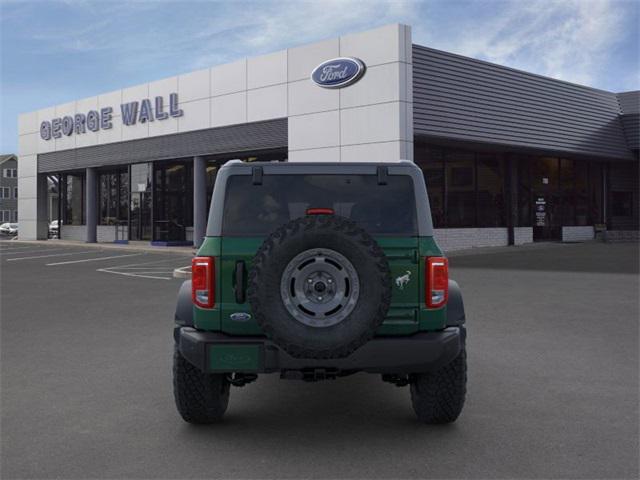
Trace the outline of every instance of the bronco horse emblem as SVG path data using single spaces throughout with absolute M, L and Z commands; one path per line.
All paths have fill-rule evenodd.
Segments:
M 396 278 L 395 281 L 396 286 L 401 290 L 403 290 L 405 286 L 409 283 L 410 279 L 411 273 L 410 271 L 405 271 L 407 272 L 403 275 Z

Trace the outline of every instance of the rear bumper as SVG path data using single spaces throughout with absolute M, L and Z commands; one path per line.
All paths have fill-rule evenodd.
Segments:
M 200 331 L 190 327 L 176 327 L 174 334 L 181 353 L 188 361 L 201 370 L 207 372 L 225 372 L 266 373 L 287 371 L 324 370 L 339 372 L 350 372 L 363 371 L 373 373 L 396 374 L 423 372 L 434 370 L 451 362 L 460 352 L 466 333 L 464 327 L 449 327 L 439 332 L 421 332 L 410 336 L 394 337 L 376 337 L 346 357 L 337 359 L 306 359 L 293 357 L 265 337 L 232 337 L 221 333 Z

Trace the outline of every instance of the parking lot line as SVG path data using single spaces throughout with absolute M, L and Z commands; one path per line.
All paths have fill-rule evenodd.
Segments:
M 135 253 L 137 254 L 119 255 L 105 257 L 89 258 L 90 259 L 75 260 L 63 262 L 58 262 L 45 265 L 47 266 L 55 266 L 69 264 L 88 262 L 105 260 L 118 258 L 122 258 L 135 256 L 144 255 L 144 253 Z
M 102 268 L 96 271 L 131 277 L 135 277 L 151 279 L 172 280 L 174 267 L 165 265 L 156 265 L 162 263 L 175 263 L 175 258 L 170 258 L 157 261 L 148 262 L 124 265 Z
M 103 272 L 108 273 L 125 276 L 132 277 L 152 279 L 167 280 L 171 280 L 171 278 L 169 277 L 163 277 L 151 275 L 147 275 L 139 273 L 120 272 L 103 269 L 98 269 L 99 272 Z
M 95 250 L 91 250 L 87 251 L 73 252 L 53 254 L 39 255 L 25 257 L 13 258 L 6 259 L 7 262 L 16 261 L 35 259 L 52 257 L 65 256 L 80 254 L 95 253 Z

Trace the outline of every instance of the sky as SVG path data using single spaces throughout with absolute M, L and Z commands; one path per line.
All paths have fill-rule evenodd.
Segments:
M 640 89 L 640 0 L 567 0 L 385 1 L 371 0 L 257 1 L 67 0 L 0 0 L 0 153 L 17 152 L 17 120 L 18 114 L 235 60 L 396 22 L 412 25 L 414 43 L 452 52 L 572 82 L 616 92 Z

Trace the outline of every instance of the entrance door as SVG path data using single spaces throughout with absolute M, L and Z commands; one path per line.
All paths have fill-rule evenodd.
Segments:
M 129 239 L 132 240 L 140 240 L 151 241 L 151 194 L 147 192 L 131 192 L 130 214 Z
M 532 183 L 533 227 L 533 237 L 534 241 L 552 241 L 561 239 L 561 198 L 559 188 L 559 159 L 551 157 L 544 157 L 535 160 L 532 169 Z
M 561 225 L 559 220 L 560 208 L 560 199 L 558 195 L 544 191 L 534 191 L 533 199 L 534 205 L 534 220 L 533 235 L 534 241 L 549 241 L 560 240 L 561 236 Z
M 154 174 L 154 224 L 153 241 L 166 242 L 187 242 L 187 229 L 193 225 L 193 218 L 192 167 L 190 163 L 181 161 L 159 163 L 155 163 Z

